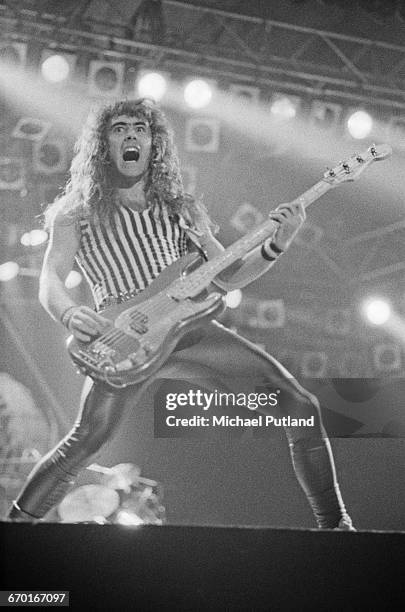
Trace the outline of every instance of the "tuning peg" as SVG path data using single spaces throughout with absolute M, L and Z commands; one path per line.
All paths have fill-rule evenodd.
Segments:
M 328 167 L 326 167 L 326 171 L 324 175 L 326 178 L 327 176 L 334 177 L 336 175 L 334 169 L 332 169 Z
M 354 154 L 354 156 L 357 162 L 360 163 L 364 163 L 364 159 L 358 154 Z
M 342 165 L 342 167 L 346 173 L 350 173 L 350 167 L 348 163 L 347 162 L 343 162 Z

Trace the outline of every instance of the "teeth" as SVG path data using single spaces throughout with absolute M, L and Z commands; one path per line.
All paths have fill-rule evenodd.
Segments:
M 140 147 L 134 146 L 128 146 L 123 149 L 123 154 L 122 152 L 123 160 L 126 161 L 138 161 L 140 156 Z

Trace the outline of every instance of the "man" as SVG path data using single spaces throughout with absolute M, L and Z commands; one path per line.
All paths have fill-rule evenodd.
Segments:
M 104 306 L 122 301 L 146 288 L 161 271 L 188 251 L 196 243 L 209 259 L 223 249 L 212 233 L 213 226 L 204 207 L 184 193 L 177 158 L 168 124 L 160 109 L 146 100 L 118 102 L 91 115 L 78 142 L 71 168 L 71 177 L 62 196 L 47 209 L 46 218 L 51 234 L 40 280 L 40 301 L 53 318 L 60 321 L 79 341 L 88 342 L 110 327 L 111 323 L 102 313 Z M 314 418 L 314 427 L 285 427 L 295 472 L 312 508 L 320 528 L 353 529 L 342 500 L 336 478 L 329 442 L 323 428 L 317 400 L 300 386 L 276 359 L 213 320 L 198 340 L 189 337 L 180 343 L 161 371 L 181 379 L 189 369 L 210 375 L 225 386 L 227 378 L 259 381 L 281 392 L 281 411 L 294 417 Z M 78 472 L 111 435 L 119 423 L 124 401 L 139 402 L 151 380 L 121 389 L 87 379 L 76 424 L 66 437 L 35 467 L 9 514 L 10 519 L 34 520 L 42 517 L 63 498 Z M 247 255 L 230 277 L 217 281 L 226 289 L 247 284 L 270 268 L 283 251 L 287 249 L 305 218 L 303 207 L 284 204 L 270 215 L 279 225 L 273 237 Z M 65 288 L 64 281 L 75 260 L 79 263 L 93 291 L 96 310 L 74 303 Z

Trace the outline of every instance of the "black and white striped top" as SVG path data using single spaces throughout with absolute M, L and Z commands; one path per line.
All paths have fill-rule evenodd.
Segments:
M 122 205 L 114 214 L 115 232 L 85 219 L 80 221 L 80 247 L 76 254 L 76 260 L 90 285 L 97 310 L 111 302 L 122 301 L 142 291 L 159 275 L 161 271 L 187 252 L 187 235 L 184 229 L 165 211 L 161 218 L 150 209 L 135 211 Z

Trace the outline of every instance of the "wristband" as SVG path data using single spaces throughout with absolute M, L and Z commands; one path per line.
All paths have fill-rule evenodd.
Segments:
M 261 254 L 262 256 L 266 261 L 273 262 L 276 260 L 283 251 L 276 247 L 274 245 L 271 241 L 267 241 L 262 244 L 261 250 Z
M 72 305 L 74 306 L 69 306 L 62 314 L 60 318 L 61 323 L 67 328 L 68 328 L 71 317 L 73 315 L 73 311 L 79 307 L 76 305 Z
M 279 248 L 274 242 L 271 242 L 270 245 L 271 250 L 275 253 L 278 255 L 276 256 L 278 256 L 284 252 L 283 249 Z

